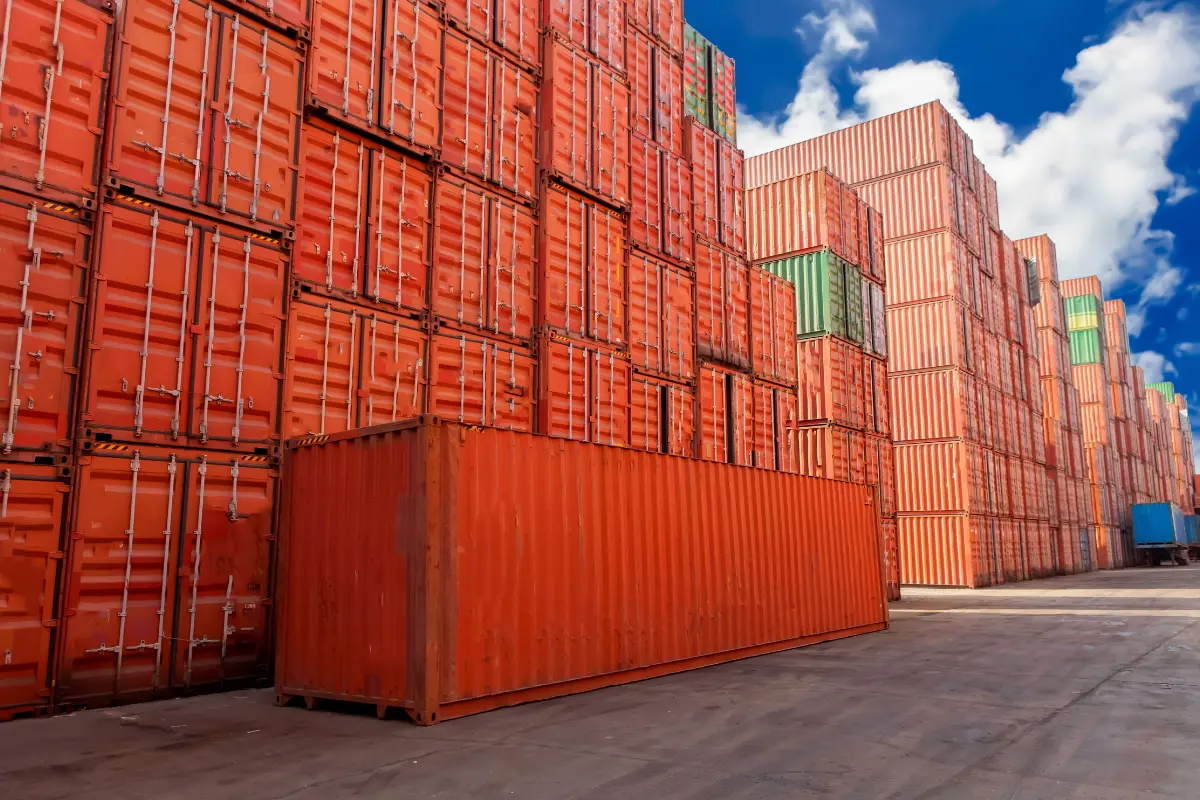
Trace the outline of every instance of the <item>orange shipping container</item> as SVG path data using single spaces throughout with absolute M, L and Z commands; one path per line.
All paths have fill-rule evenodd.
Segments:
M 538 398 L 539 432 L 557 437 L 617 446 L 627 446 L 630 441 L 630 391 L 631 371 L 626 355 L 561 338 L 547 338 L 539 341 L 537 354 L 539 387 Z
M 751 461 L 755 467 L 797 474 L 799 468 L 797 446 L 795 432 L 797 427 L 796 414 L 796 395 L 790 388 L 757 381 L 753 384 L 754 402 L 754 451 Z
M 108 10 L 80 2 L 66 3 L 47 0 L 20 0 L 7 4 L 0 47 L 2 54 L 6 130 L 0 140 L 0 180 L 4 188 L 13 188 L 76 205 L 91 207 L 98 187 L 101 137 L 105 119 L 113 20 Z
M 431 421 L 333 441 L 289 454 L 284 501 L 284 557 L 277 692 L 403 708 L 418 723 L 431 724 L 478 711 L 610 685 L 887 627 L 878 514 L 866 490 L 791 476 L 492 430 L 474 431 Z M 307 587 L 323 584 L 337 600 L 332 617 Z M 326 488 L 333 476 L 348 476 L 348 489 L 330 502 Z M 336 659 L 312 644 L 336 632 L 340 643 Z M 353 535 L 335 548 L 325 532 L 333 522 Z M 513 513 L 500 515 L 483 498 L 509 497 Z M 580 519 L 580 537 L 561 537 L 562 519 Z M 378 519 L 373 509 L 403 507 L 415 513 Z M 622 525 L 610 518 L 613 508 L 629 510 Z M 402 634 L 380 638 L 377 631 L 390 625 Z M 677 491 L 678 503 L 658 502 L 667 491 Z M 400 480 L 372 481 L 371 475 L 407 476 Z M 814 513 L 797 516 L 784 509 L 813 508 Z M 379 680 L 362 682 L 366 664 Z M 526 581 L 500 581 L 507 574 L 528 576 Z M 711 486 L 729 487 L 719 502 Z M 429 479 L 441 469 L 441 484 Z
M 889 307 L 886 312 L 889 337 L 889 368 L 893 374 L 898 373 L 954 367 L 973 372 L 982 366 L 978 363 L 980 354 L 976 344 L 980 337 L 979 323 L 966 308 L 954 301 L 944 300 L 912 306 Z
M 625 223 L 616 213 L 563 187 L 549 185 L 542 199 L 540 232 L 541 238 L 538 301 L 540 325 L 563 333 L 590 338 L 609 345 L 619 346 L 625 343 Z
M 963 238 L 969 252 L 976 253 L 977 240 L 964 232 L 970 228 L 965 209 L 958 204 L 966 194 L 961 191 L 960 180 L 947 166 L 939 165 L 880 179 L 857 186 L 859 194 L 866 203 L 879 210 L 883 216 L 885 239 L 890 240 L 940 231 L 949 231 Z
M 702 356 L 744 368 L 750 367 L 749 269 L 745 261 L 739 256 L 707 242 L 697 242 L 696 278 L 698 353 Z
M 662 154 L 662 194 L 663 208 L 662 212 L 663 234 L 662 253 L 683 265 L 690 265 L 695 259 L 692 222 L 693 214 L 691 194 L 691 170 L 687 160 L 664 150 Z
M 81 458 L 76 477 L 72 530 L 77 532 L 69 545 L 55 701 L 75 706 L 106 705 L 206 688 L 229 687 L 264 678 L 270 659 L 271 566 L 274 562 L 276 467 L 264 458 L 200 450 L 98 444 Z
M 683 4 L 677 0 L 629 0 L 627 13 L 630 24 L 654 36 L 674 53 L 679 54 L 683 53 L 683 29 L 684 25 Z
M 686 140 L 686 155 L 691 167 L 692 184 L 691 189 L 692 221 L 695 235 L 711 242 L 717 242 L 720 238 L 720 216 L 721 194 L 719 186 L 719 136 L 691 117 L 685 120 Z
M 430 337 L 429 397 L 427 407 L 428 413 L 468 424 L 531 432 L 535 424 L 535 362 L 530 350 L 483 337 L 440 332 Z
M 695 373 L 694 333 L 695 329 L 694 296 L 694 276 L 635 250 L 630 254 L 628 287 L 631 361 L 635 368 L 680 380 L 690 380 Z
M 747 227 L 744 179 L 744 154 L 729 142 L 722 140 L 719 144 L 719 184 L 721 195 L 721 218 L 720 222 L 721 242 L 731 250 L 743 255 L 747 248 Z
M 122 9 L 123 29 L 114 70 L 115 89 L 109 147 L 110 185 L 115 189 L 186 208 L 202 205 L 225 220 L 290 229 L 294 209 L 304 56 L 296 43 L 231 12 L 190 0 L 133 0 Z
M 994 513 L 988 501 L 986 451 L 977 445 L 961 441 L 910 444 L 897 444 L 894 452 L 897 481 L 898 510 L 902 513 Z
M 797 449 L 800 474 L 831 480 L 867 485 L 867 438 L 862 432 L 832 424 L 799 427 L 796 432 Z
M 144 205 L 105 204 L 98 225 L 99 253 L 93 291 L 86 390 L 82 395 L 84 435 L 139 441 L 174 442 L 189 439 L 194 443 L 229 448 L 274 446 L 279 443 L 288 260 L 282 246 L 250 231 L 218 226 L 209 219 Z
M 893 413 L 893 434 L 896 442 L 963 438 L 978 442 L 981 437 L 982 412 L 975 378 L 961 370 L 944 369 L 889 376 L 889 382 Z
M 799 420 L 804 423 L 831 422 L 851 429 L 862 430 L 865 425 L 865 407 L 867 383 L 864 371 L 865 358 L 856 346 L 833 337 L 799 340 L 795 345 L 798 370 Z
M 0 520 L 6 529 L 7 542 L 4 557 L 0 562 L 0 584 L 3 588 L 5 612 L 0 618 L 0 651 L 6 655 L 0 671 L 0 720 L 50 709 L 53 678 L 51 665 L 56 627 L 50 623 L 59 618 L 57 602 L 62 561 L 61 552 L 69 488 L 65 467 L 7 463 L 0 475 L 4 489 Z
M 483 42 L 493 42 L 532 69 L 540 66 L 539 4 L 530 0 L 445 0 L 442 4 L 447 21 Z M 578 5 L 581 0 L 573 0 Z
M 971 295 L 967 253 L 964 240 L 945 231 L 888 242 L 885 246 L 886 259 L 891 269 L 887 289 L 888 306 L 895 306 L 941 299 L 955 299 L 969 304 Z
M 659 146 L 636 136 L 631 138 L 630 177 L 631 194 L 635 201 L 631 204 L 629 219 L 629 233 L 631 244 L 654 254 L 663 250 L 664 213 Z
M 443 27 L 440 20 L 422 0 L 395 0 L 389 4 L 384 15 L 382 62 L 382 86 L 380 108 L 380 123 L 397 144 L 429 153 L 436 148 L 440 131 L 443 79 Z M 465 72 L 460 72 L 457 80 L 453 74 L 445 77 L 452 93 L 459 87 Z
M 8 376 L 8 388 L 0 397 L 1 430 L 0 451 L 4 460 L 23 460 L 47 449 L 68 448 L 75 410 L 76 377 L 82 360 L 81 336 L 91 242 L 90 214 L 0 189 L 0 250 L 5 256 L 0 263 L 0 308 L 7 323 L 0 334 L 0 367 Z
M 891 437 L 892 427 L 892 407 L 886 361 L 867 356 L 864 360 L 864 381 L 866 429 L 870 432 Z
M 792 255 L 827 249 L 853 264 L 860 264 L 856 253 L 851 256 L 843 225 L 842 202 L 844 196 L 850 196 L 857 204 L 857 194 L 847 193 L 844 185 L 829 170 L 819 170 L 745 192 L 749 220 L 749 257 L 755 262 L 780 259 Z
M 791 386 L 796 385 L 797 375 L 796 350 L 796 289 L 795 285 L 759 267 L 751 267 L 749 272 L 750 280 L 750 315 L 752 370 L 756 376 L 772 383 Z
M 538 221 L 530 210 L 494 192 L 447 174 L 440 177 L 436 189 L 431 308 L 434 315 L 450 324 L 526 341 L 532 337 L 534 321 L 534 281 L 538 236 Z M 583 279 L 585 264 L 579 263 L 574 273 Z M 582 220 L 572 219 L 577 227 Z
M 630 410 L 630 446 L 643 451 L 690 457 L 694 454 L 695 434 L 695 392 L 691 387 L 635 373 L 631 377 Z
M 981 587 L 995 584 L 999 537 L 996 520 L 960 514 L 944 515 L 899 516 L 897 521 L 902 583 L 912 585 Z

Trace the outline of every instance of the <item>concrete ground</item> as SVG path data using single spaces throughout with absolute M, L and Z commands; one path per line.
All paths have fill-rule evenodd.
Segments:
M 246 692 L 155 703 L 0 726 L 0 797 L 5 798 L 454 798 L 606 798 L 661 800 L 755 798 L 1081 798 L 1200 798 L 1200 568 L 1163 568 L 1050 580 L 978 592 L 914 590 L 895 607 L 891 631 L 568 698 L 504 710 L 423 729 L 405 722 L 273 706 L 270 692 Z

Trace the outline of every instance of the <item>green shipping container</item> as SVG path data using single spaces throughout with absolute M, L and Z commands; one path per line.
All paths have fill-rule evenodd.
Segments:
M 847 307 L 846 311 L 847 329 L 847 338 L 855 343 L 862 344 L 864 340 L 864 309 L 862 296 L 863 280 L 860 270 L 853 265 L 845 264 L 845 272 Z
M 1083 295 L 1063 298 L 1064 310 L 1067 322 L 1068 331 L 1085 330 L 1099 328 L 1102 320 L 1102 302 L 1094 295 Z
M 736 146 L 737 140 L 736 78 L 734 61 L 710 43 L 710 73 L 712 113 L 712 130 Z
M 696 119 L 707 127 L 712 128 L 709 64 L 711 46 L 707 39 L 689 24 L 685 22 L 684 45 L 684 90 L 685 114 Z
M 1157 391 L 1162 394 L 1168 403 L 1174 403 L 1176 395 L 1176 391 L 1173 382 L 1160 382 L 1158 383 L 1148 384 L 1147 388 Z
M 1069 332 L 1069 342 L 1070 356 L 1072 365 L 1098 364 L 1102 362 L 1105 351 L 1099 329 L 1073 330 Z
M 827 250 L 822 251 L 763 264 L 763 268 L 796 286 L 797 310 L 797 337 L 806 338 L 831 334 L 844 339 L 849 339 L 847 321 L 847 288 L 846 274 L 858 270 Z M 860 342 L 862 337 L 861 304 L 861 287 L 857 291 L 859 314 L 858 330 Z

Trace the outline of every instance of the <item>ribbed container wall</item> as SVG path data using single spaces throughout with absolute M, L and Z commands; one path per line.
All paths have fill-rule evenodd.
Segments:
M 553 697 L 886 628 L 887 608 L 880 558 L 880 524 L 870 491 L 864 487 L 741 467 L 427 420 L 341 435 L 289 451 L 286 465 L 281 600 L 288 610 L 280 629 L 277 690 L 282 696 L 362 702 L 382 712 L 391 706 L 425 725 L 516 703 Z M 511 513 L 497 515 L 488 497 L 508 497 Z M 562 537 L 562 519 L 578 521 L 578 536 Z M 334 521 L 348 533 L 336 544 L 326 533 Z M 315 645 L 336 633 L 337 653 Z M 379 510 L 409 508 L 400 516 Z
M 3 41 L 5 97 L 17 123 L 0 148 L 0 236 L 9 240 L 9 383 L 0 442 L 0 512 L 23 544 L 0 557 L 0 584 L 9 587 L 9 614 L 0 625 L 0 719 L 263 683 L 273 654 L 277 478 L 281 444 L 288 439 L 330 436 L 427 414 L 466 424 L 798 473 L 795 301 L 792 284 L 748 264 L 742 153 L 736 149 L 734 62 L 693 30 L 685 37 L 682 3 L 664 0 L 553 3 L 534 0 L 397 0 L 385 7 L 355 0 L 132 1 L 105 8 L 78 1 L 13 0 L 5 27 L 21 36 Z
M 941 104 L 935 102 L 752 158 L 745 164 L 749 194 L 751 251 L 755 259 L 776 257 L 780 271 L 789 269 L 789 260 L 823 249 L 853 264 L 858 249 L 880 247 L 890 278 L 881 284 L 886 333 L 886 367 L 889 383 L 902 580 L 922 584 L 981 586 L 1054 574 L 1062 570 L 1052 519 L 1054 509 L 1046 468 L 1044 402 L 1039 388 L 1041 347 L 1032 312 L 1041 299 L 1036 273 L 1001 230 L 995 183 L 975 156 L 971 141 Z M 858 225 L 847 223 L 845 192 L 880 215 Z M 835 213 L 830 213 L 829 173 L 849 182 Z M 833 309 L 832 336 L 856 339 Z

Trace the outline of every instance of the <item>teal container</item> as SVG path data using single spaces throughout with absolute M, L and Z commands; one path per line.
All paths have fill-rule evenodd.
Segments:
M 1083 295 L 1063 298 L 1064 308 L 1068 331 L 1074 331 L 1095 329 L 1100 327 L 1103 316 L 1103 308 L 1100 299 L 1094 295 Z
M 711 109 L 710 52 L 711 46 L 707 39 L 689 24 L 685 22 L 684 37 L 684 113 L 709 128 L 713 127 Z
M 1172 404 L 1175 402 L 1176 392 L 1173 382 L 1160 382 L 1158 383 L 1148 384 L 1147 388 L 1157 391 L 1163 395 L 1168 404 Z
M 863 280 L 858 269 L 827 250 L 821 251 L 762 264 L 763 268 L 795 285 L 797 302 L 797 337 L 804 338 L 832 335 L 858 343 L 863 341 L 864 331 L 862 291 Z
M 1099 329 L 1089 329 L 1087 330 L 1074 330 L 1069 332 L 1069 343 L 1070 357 L 1072 365 L 1102 364 L 1105 352 Z

